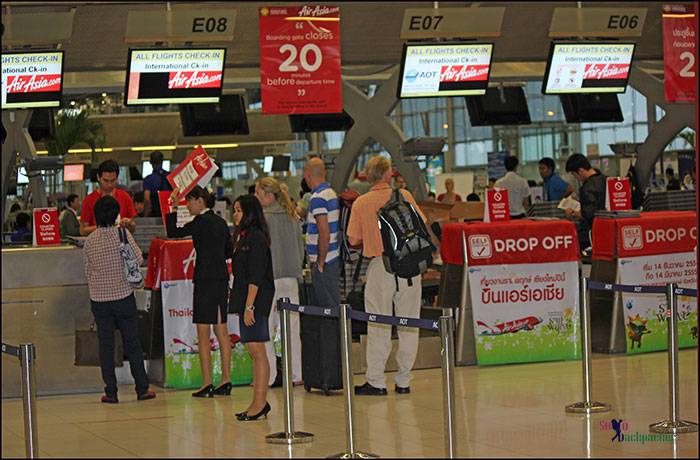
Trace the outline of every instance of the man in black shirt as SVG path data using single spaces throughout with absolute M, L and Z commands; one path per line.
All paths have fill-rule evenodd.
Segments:
M 666 191 L 676 190 L 681 190 L 681 185 L 679 179 L 675 177 L 673 168 L 668 167 L 665 172 L 667 183 Z
M 573 177 L 581 183 L 579 191 L 579 198 L 581 206 L 580 212 L 569 208 L 564 210 L 566 214 L 581 220 L 578 231 L 579 243 L 581 251 L 591 246 L 591 240 L 589 234 L 592 228 L 594 216 L 596 211 L 605 209 L 606 184 L 606 176 L 599 171 L 592 168 L 590 163 L 584 155 L 580 154 L 573 154 L 568 159 L 566 165 L 566 171 L 572 174 Z

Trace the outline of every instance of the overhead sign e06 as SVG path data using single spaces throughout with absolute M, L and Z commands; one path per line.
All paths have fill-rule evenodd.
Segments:
M 397 92 L 398 98 L 483 95 L 486 91 L 490 74 L 493 49 L 493 43 L 438 43 L 436 44 L 408 44 L 404 45 L 399 86 Z
M 63 51 L 52 51 L 50 52 L 35 52 L 2 54 L 2 109 L 36 108 L 47 107 L 59 107 L 62 95 Z
M 222 48 L 214 49 L 130 49 L 126 85 L 126 105 L 194 103 L 218 103 L 222 89 L 226 49 Z
M 542 94 L 591 93 L 625 93 L 635 47 L 634 43 L 552 43 L 543 82 Z

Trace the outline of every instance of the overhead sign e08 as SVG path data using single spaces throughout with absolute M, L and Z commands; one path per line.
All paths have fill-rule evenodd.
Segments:
M 430 44 L 408 44 L 404 45 L 401 67 L 400 78 L 397 94 L 399 98 L 484 95 L 486 91 L 491 69 L 491 61 L 494 45 L 490 43 L 432 43 Z
M 601 93 L 625 93 L 628 80 L 635 47 L 634 43 L 611 43 L 552 43 L 543 82 L 542 94 Z
M 62 93 L 63 61 L 63 51 L 52 51 L 50 52 L 35 52 L 2 54 L 2 109 L 38 108 L 45 107 L 60 107 Z

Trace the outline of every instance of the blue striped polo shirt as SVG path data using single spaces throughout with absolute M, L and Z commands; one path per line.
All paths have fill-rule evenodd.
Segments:
M 308 210 L 306 243 L 307 241 L 307 251 L 309 262 L 316 262 L 318 254 L 318 229 L 316 221 L 317 216 L 327 215 L 330 233 L 330 241 L 325 263 L 331 263 L 339 257 L 339 201 L 335 192 L 328 183 L 324 182 L 314 189 L 313 188 Z

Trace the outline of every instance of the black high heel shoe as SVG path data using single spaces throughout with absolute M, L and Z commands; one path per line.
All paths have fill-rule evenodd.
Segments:
M 267 401 L 266 404 L 262 410 L 258 414 L 254 415 L 248 415 L 247 412 L 244 412 L 237 416 L 238 421 L 249 421 L 258 420 L 261 416 L 266 418 L 271 409 L 271 407 Z
M 226 383 L 221 385 L 215 389 L 213 390 L 213 394 L 216 395 L 225 395 L 229 396 L 231 393 L 232 388 L 232 384 L 229 382 Z
M 209 385 L 193 393 L 192 394 L 193 397 L 206 398 L 204 397 L 213 398 L 214 396 L 214 390 L 213 385 L 209 384 Z

